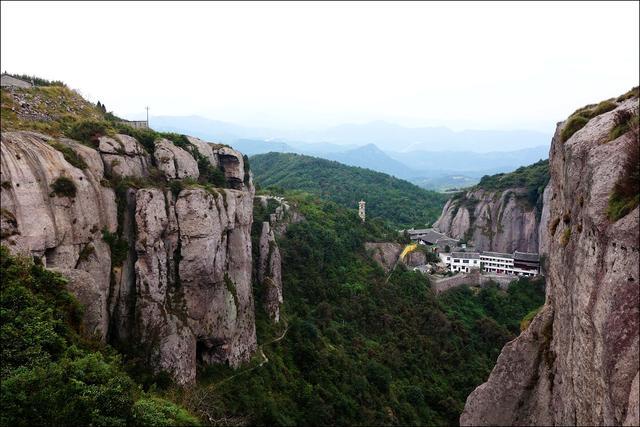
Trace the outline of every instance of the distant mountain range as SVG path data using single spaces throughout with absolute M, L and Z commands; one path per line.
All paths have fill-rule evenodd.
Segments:
M 471 130 L 458 132 L 442 127 L 409 128 L 381 121 L 364 124 L 346 124 L 319 131 L 297 131 L 247 127 L 196 116 L 180 117 L 160 116 L 151 118 L 151 126 L 156 130 L 180 132 L 194 135 L 206 140 L 226 143 L 250 156 L 271 152 L 304 154 L 337 161 L 348 165 L 362 167 L 389 174 L 412 182 L 425 188 L 439 190 L 476 184 L 482 176 L 511 171 L 519 167 L 547 158 L 551 136 L 543 133 L 531 131 L 489 131 Z

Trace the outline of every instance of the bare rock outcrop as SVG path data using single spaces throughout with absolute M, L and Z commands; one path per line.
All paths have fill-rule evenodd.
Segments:
M 216 149 L 214 151 L 220 166 L 224 172 L 227 183 L 232 188 L 239 190 L 244 189 L 246 180 L 247 187 L 249 184 L 249 180 L 250 176 L 249 171 L 245 171 L 244 160 L 242 154 L 232 148 L 223 146 Z
M 207 142 L 195 137 L 187 136 L 188 141 L 194 146 L 195 146 L 199 153 L 203 156 L 215 167 L 219 167 L 218 155 L 215 154 L 211 143 Z
M 117 134 L 115 137 L 103 136 L 99 138 L 98 145 L 98 150 L 102 157 L 106 171 L 109 175 L 144 177 L 148 176 L 151 160 L 150 156 L 136 139 L 130 136 L 121 134 Z
M 475 189 L 450 200 L 446 203 L 441 215 L 434 225 L 440 232 L 457 239 L 464 239 L 473 243 L 476 248 L 481 250 L 511 253 L 516 250 L 526 252 L 538 252 L 538 221 L 535 207 L 530 205 L 527 201 L 526 189 L 518 188 L 513 188 L 502 191 L 489 191 L 482 189 Z
M 462 425 L 617 425 L 638 423 L 639 325 L 639 207 L 614 222 L 607 215 L 608 200 L 619 177 L 627 172 L 624 167 L 628 144 L 638 144 L 637 135 L 628 132 L 611 141 L 610 136 L 617 111 L 638 108 L 638 97 L 619 103 L 615 110 L 591 118 L 585 126 L 563 142 L 560 136 L 567 122 L 558 124 L 550 152 L 549 217 L 547 248 L 549 260 L 546 303 L 527 330 L 504 348 L 487 382 L 476 389 L 468 398 L 460 421 Z
M 380 266 L 388 273 L 396 264 L 403 249 L 402 245 L 398 243 L 385 242 L 379 243 L 369 242 L 365 242 L 365 249 Z
M 96 287 L 90 291 L 108 296 L 111 259 L 108 245 L 102 240 L 102 230 L 115 231 L 117 226 L 115 197 L 112 188 L 102 187 L 103 169 L 99 154 L 93 149 L 71 141 L 66 141 L 87 164 L 86 169 L 80 169 L 67 162 L 61 153 L 51 146 L 52 138 L 32 132 L 4 132 L 1 136 L 1 198 L 3 225 L 1 242 L 13 252 L 31 255 L 39 257 L 47 267 L 55 267 L 66 270 L 79 269 L 92 275 L 94 280 L 86 286 Z M 107 304 L 101 304 L 100 324 L 94 329 L 102 339 L 106 339 L 108 320 Z M 56 184 L 65 184 L 66 193 L 56 190 Z
M 251 282 L 253 265 L 251 235 L 254 193 L 250 174 L 244 172 L 241 154 L 231 149 L 224 149 L 225 162 L 206 142 L 191 141 L 201 155 L 216 168 L 226 162 L 228 185 L 240 182 L 239 189 L 202 187 L 186 184 L 176 193 L 160 187 L 131 188 L 116 195 L 105 178 L 105 173 L 124 176 L 147 177 L 152 158 L 134 138 L 124 135 L 101 138 L 96 149 L 65 138 L 56 140 L 34 132 L 4 132 L 1 141 L 1 242 L 13 252 L 38 256 L 48 268 L 55 268 L 69 279 L 68 289 L 85 305 L 84 331 L 88 334 L 116 344 L 140 348 L 154 371 L 168 371 L 179 384 L 189 384 L 195 380 L 197 363 L 226 363 L 234 367 L 249 359 L 256 348 L 254 305 Z M 165 139 L 157 141 L 154 159 L 168 179 L 198 178 L 198 164 L 192 152 L 182 149 Z M 273 279 L 280 282 L 279 257 L 273 256 L 267 270 Z M 82 162 L 68 158 L 68 149 L 72 149 Z
M 159 139 L 155 144 L 154 158 L 157 166 L 165 175 L 167 179 L 180 179 L 189 178 L 198 179 L 199 173 L 198 164 L 191 154 L 185 150 L 175 145 L 170 141 L 166 139 Z
M 279 248 L 276 242 L 275 236 L 269 222 L 264 221 L 262 225 L 262 229 L 259 241 L 258 280 L 264 289 L 264 307 L 267 313 L 275 323 L 279 322 L 280 316 L 280 306 L 283 302 L 281 269 L 282 267 L 282 262 Z

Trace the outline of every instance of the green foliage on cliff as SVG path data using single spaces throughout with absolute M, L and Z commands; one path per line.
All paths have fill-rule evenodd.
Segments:
M 640 203 L 640 163 L 638 160 L 640 157 L 640 141 L 638 137 L 638 124 L 637 123 L 630 125 L 631 138 L 627 141 L 623 147 L 624 158 L 622 174 L 616 182 L 609 198 L 607 214 L 611 221 L 616 221 L 625 216 L 635 209 Z
M 490 176 L 486 175 L 482 177 L 480 181 L 474 188 L 477 189 L 484 189 L 490 191 L 503 191 L 508 189 L 523 188 L 527 190 L 525 200 L 531 207 L 535 207 L 539 216 L 542 209 L 542 197 L 544 190 L 550 179 L 549 166 L 549 162 L 547 158 L 546 160 L 541 160 L 531 165 L 521 167 L 510 173 L 502 173 Z
M 289 225 L 286 235 L 278 240 L 283 260 L 284 301 L 283 321 L 289 328 L 283 340 L 262 347 L 268 362 L 258 367 L 263 358 L 258 354 L 250 365 L 237 371 L 216 366 L 201 371 L 196 389 L 175 392 L 192 412 L 210 416 L 215 420 L 231 420 L 260 425 L 457 425 L 467 395 L 487 378 L 503 345 L 513 337 L 521 318 L 545 299 L 542 287 L 523 282 L 507 293 L 491 287 L 477 295 L 465 288 L 437 298 L 424 275 L 399 267 L 389 278 L 379 266 L 368 257 L 363 245 L 365 241 L 384 240 L 398 234 L 379 223 L 361 223 L 355 212 L 310 195 L 288 193 L 286 199 L 305 217 L 304 221 Z M 260 289 L 255 289 L 259 345 L 282 335 L 285 325 L 272 326 L 261 308 Z M 268 213 L 259 208 L 261 218 Z
M 431 225 L 439 216 L 447 197 L 439 193 L 422 189 L 408 182 L 385 174 L 362 168 L 344 165 L 338 162 L 302 155 L 283 153 L 269 153 L 250 157 L 256 183 L 264 188 L 307 191 L 351 209 L 357 209 L 359 200 L 365 200 L 367 218 L 380 217 L 394 227 L 405 228 L 413 226 L 420 227 Z
M 60 176 L 54 180 L 51 184 L 52 192 L 56 195 L 62 197 L 68 197 L 72 198 L 76 196 L 77 189 L 75 184 L 73 180 L 65 176 Z
M 143 392 L 123 370 L 119 357 L 114 351 L 98 342 L 88 341 L 80 337 L 82 309 L 76 299 L 65 290 L 66 279 L 35 264 L 30 260 L 10 256 L 6 247 L 0 245 L 0 335 L 2 362 L 0 373 L 0 426 L 56 425 L 81 425 L 112 426 L 137 425 L 143 420 L 156 420 L 155 425 L 178 425 L 195 424 L 199 422 L 184 410 L 167 401 Z
M 475 188 L 479 188 L 493 191 L 500 190 L 505 190 L 511 188 L 525 188 L 529 190 L 534 190 L 539 191 L 541 187 L 543 190 L 550 178 L 549 171 L 549 164 L 548 160 L 541 160 L 531 165 L 521 167 L 510 173 L 501 173 L 489 176 L 483 176 Z

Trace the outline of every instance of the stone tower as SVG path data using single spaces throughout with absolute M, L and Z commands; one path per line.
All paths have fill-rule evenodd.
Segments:
M 361 218 L 362 222 L 365 222 L 365 206 L 366 202 L 362 200 L 359 203 L 359 217 Z

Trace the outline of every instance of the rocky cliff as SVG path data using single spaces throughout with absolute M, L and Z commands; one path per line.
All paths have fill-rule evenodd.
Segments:
M 258 284 L 261 288 L 263 308 L 274 323 L 278 323 L 280 319 L 280 308 L 283 302 L 282 277 L 282 259 L 276 239 L 285 233 L 288 225 L 303 220 L 302 216 L 281 197 L 267 196 L 262 195 L 255 198 L 254 212 L 255 222 L 253 230 L 254 240 L 257 250 L 255 257 L 256 264 L 255 273 Z
M 548 224 L 544 229 L 543 245 L 548 252 L 547 291 L 545 304 L 527 329 L 516 339 L 505 346 L 487 382 L 478 387 L 468 398 L 460 421 L 462 425 L 638 425 L 639 329 L 639 211 L 637 206 L 638 174 L 637 93 L 581 109 L 566 121 L 558 124 L 550 152 L 550 183 L 546 193 Z M 612 215 L 620 185 L 630 179 L 635 185 L 635 204 L 632 198 L 625 211 Z
M 539 245 L 539 227 L 542 209 L 542 194 L 548 178 L 547 161 L 542 161 L 533 165 L 521 168 L 511 173 L 484 177 L 478 185 L 469 191 L 457 194 L 446 203 L 441 215 L 434 225 L 441 232 L 455 238 L 465 240 L 481 250 L 511 253 L 516 250 L 527 252 L 537 252 Z
M 26 131 L 2 132 L 1 143 L 1 242 L 14 252 L 32 255 L 48 267 L 57 269 L 69 277 L 69 287 L 85 306 L 84 332 L 137 352 L 157 371 L 168 371 L 181 385 L 195 381 L 197 363 L 227 363 L 234 367 L 249 359 L 256 346 L 252 284 L 252 253 L 251 232 L 254 191 L 250 173 L 245 168 L 243 156 L 232 148 L 208 144 L 195 138 L 176 142 L 161 138 L 156 139 L 151 152 L 131 136 L 119 134 L 105 135 L 86 143 Z M 212 175 L 217 169 L 225 184 L 214 186 L 202 180 L 202 170 Z

